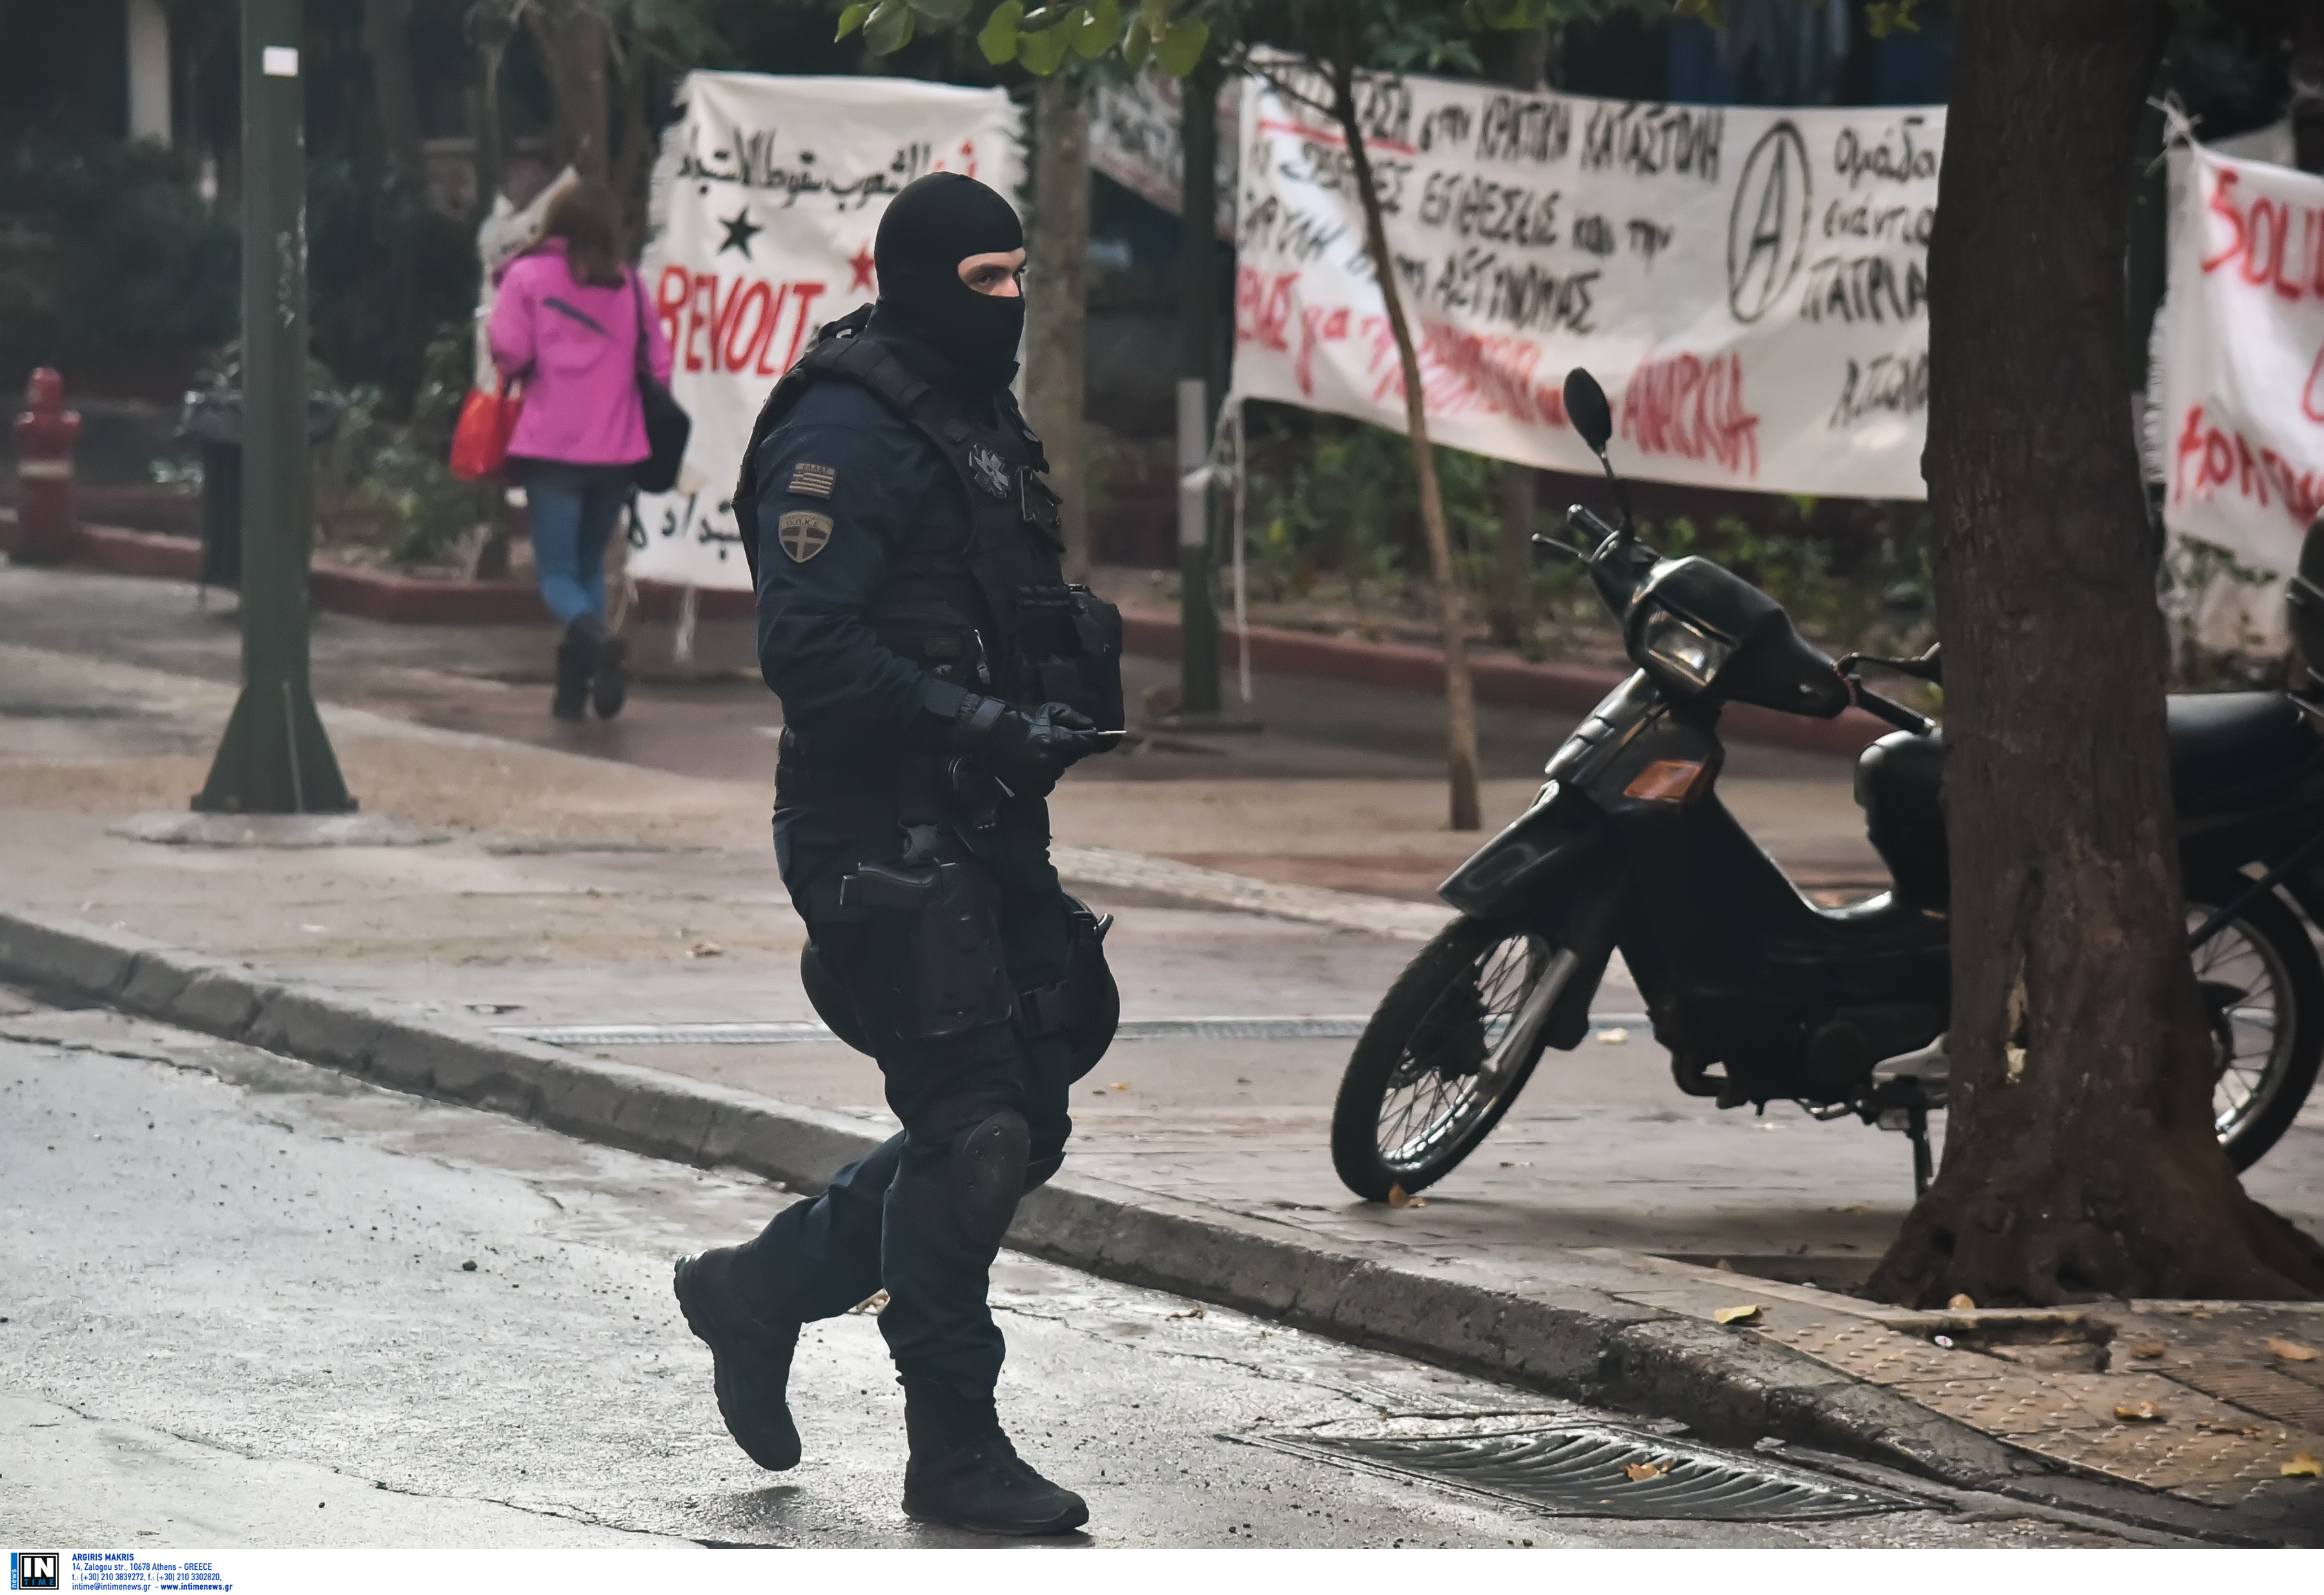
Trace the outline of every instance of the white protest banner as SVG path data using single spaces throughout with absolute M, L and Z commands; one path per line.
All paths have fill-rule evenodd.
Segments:
M 1096 91 L 1090 117 L 1089 163 L 1093 169 L 1174 216 L 1180 212 L 1184 165 L 1180 89 L 1177 82 L 1150 70 L 1125 83 L 1106 83 Z M 1231 86 L 1217 100 L 1216 223 L 1219 237 L 1232 242 L 1238 180 L 1240 96 Z
M 704 587 L 748 587 L 730 500 L 752 424 L 770 387 L 806 346 L 814 328 L 876 297 L 872 242 L 889 200 L 911 180 L 935 171 L 971 175 L 1015 200 L 1024 168 L 1020 115 L 1002 90 L 965 88 L 908 79 L 690 72 L 679 87 L 680 118 L 666 134 L 653 178 L 652 229 L 642 275 L 675 355 L 671 392 L 694 423 L 687 455 L 674 492 L 639 500 L 643 541 L 628 565 L 632 576 Z
M 1617 466 L 1641 478 L 1772 492 L 1917 500 L 1927 398 L 1926 248 L 1934 217 L 1944 109 L 1784 110 L 1625 103 L 1412 76 L 1364 80 L 1359 107 L 1420 362 L 1429 427 L 1436 442 L 1526 464 L 1582 472 L 1597 467 L 1566 422 L 1560 390 L 1569 368 L 1589 366 L 1614 401 Z M 1401 369 L 1363 246 L 1364 226 L 1349 155 L 1331 118 L 1257 78 L 1244 84 L 1234 389 L 1240 394 L 1348 415 L 1401 431 L 1405 422 Z M 1268 69 L 1303 98 L 1329 103 L 1320 80 Z
M 2324 505 L 2324 179 L 2269 162 L 2236 159 L 2190 143 L 2174 191 L 2167 296 L 2157 337 L 2159 410 L 2153 422 L 2182 610 L 2195 634 L 2215 648 L 2270 650 L 2285 638 L 2282 579 L 2294 568 L 2306 527 Z

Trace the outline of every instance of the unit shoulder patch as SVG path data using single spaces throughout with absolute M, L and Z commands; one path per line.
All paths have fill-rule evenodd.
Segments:
M 788 489 L 791 493 L 827 498 L 832 496 L 836 486 L 837 474 L 835 467 L 817 464 L 799 463 L 793 466 Z
M 819 554 L 830 543 L 835 523 L 830 516 L 807 511 L 793 511 L 784 513 L 779 519 L 778 530 L 779 541 L 786 555 L 795 563 L 804 563 Z

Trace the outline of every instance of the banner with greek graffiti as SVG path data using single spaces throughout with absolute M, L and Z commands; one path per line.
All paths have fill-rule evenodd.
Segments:
M 1918 500 L 1927 395 L 1926 253 L 1936 202 L 1943 107 L 1785 110 L 1626 103 L 1410 76 L 1363 81 L 1358 112 L 1380 189 L 1387 237 L 1419 354 L 1428 427 L 1435 441 L 1511 461 L 1577 472 L 1596 467 L 1565 419 L 1560 387 L 1570 368 L 1587 365 L 1614 401 L 1617 468 L 1641 478 L 1794 493 Z M 1402 371 L 1368 256 L 1351 164 L 1319 80 L 1272 68 L 1243 87 L 1234 388 L 1239 392 L 1405 429 Z
M 703 587 L 748 587 L 730 498 L 752 424 L 773 383 L 801 352 L 815 327 L 876 297 L 872 241 L 888 201 L 908 182 L 930 171 L 960 171 L 1015 198 L 1024 170 L 1020 114 L 1001 89 L 972 89 L 908 79 L 690 72 L 679 86 L 679 118 L 665 134 L 653 180 L 650 237 L 641 274 L 675 355 L 671 392 L 694 421 L 687 454 L 673 493 L 641 497 L 630 574 Z
M 2163 520 L 2172 540 L 2173 600 L 2190 632 L 2211 647 L 2240 651 L 2274 650 L 2285 636 L 2282 579 L 2295 568 L 2305 529 L 2324 506 L 2324 178 L 2190 143 L 2175 154 L 2167 296 L 2153 344 L 2158 356 L 2150 450 L 2164 485 Z

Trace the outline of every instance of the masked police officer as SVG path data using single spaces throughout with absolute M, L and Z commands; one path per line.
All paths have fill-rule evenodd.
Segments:
M 785 707 L 773 831 L 779 867 L 811 937 L 800 970 L 808 994 L 835 1032 L 876 1059 L 903 1133 L 835 1176 L 824 1195 L 783 1211 L 755 1240 L 681 1260 L 674 1285 L 691 1329 L 713 1349 L 718 1406 L 733 1436 L 763 1468 L 787 1470 L 801 1456 L 785 1392 L 798 1328 L 888 1291 L 880 1323 L 904 1386 L 909 1453 L 903 1505 L 912 1517 L 998 1534 L 1062 1534 L 1086 1521 L 1086 1506 L 1015 1455 L 993 1403 L 1004 1344 L 986 1303 L 989 1270 L 1021 1194 L 1056 1170 L 1069 1133 L 1066 1091 L 1111 1039 L 1119 1002 L 1099 945 L 1105 927 L 1063 891 L 1047 856 L 1047 797 L 1060 775 L 1121 727 L 1119 613 L 1062 578 L 1057 502 L 1038 474 L 1047 466 L 1009 389 L 1023 324 L 1021 226 L 1007 201 L 971 178 L 935 173 L 897 195 L 876 235 L 879 303 L 830 324 L 770 396 L 753 431 L 733 504 L 757 585 L 761 670 Z

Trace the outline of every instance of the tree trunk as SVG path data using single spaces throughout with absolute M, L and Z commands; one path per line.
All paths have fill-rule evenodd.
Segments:
M 651 134 L 648 117 L 648 94 L 651 63 L 645 51 L 633 44 L 626 51 L 622 72 L 622 119 L 621 150 L 610 180 L 622 207 L 625 228 L 623 254 L 632 257 L 641 247 L 647 233 L 650 201 L 649 177 L 652 162 Z
M 419 105 L 414 82 L 407 27 L 411 0 L 364 0 L 364 34 L 385 149 L 400 180 L 416 184 L 424 181 L 424 159 Z
M 1085 467 L 1086 253 L 1089 226 L 1088 111 L 1061 74 L 1039 80 L 1036 94 L 1032 226 L 1028 241 L 1029 282 L 1025 384 L 1028 419 L 1041 437 L 1050 466 L 1047 481 L 1061 498 L 1067 579 L 1085 580 L 1090 562 Z
M 1505 460 L 1500 467 L 1500 535 L 1497 547 L 1498 582 L 1488 613 L 1494 641 L 1532 657 L 1538 652 L 1535 585 L 1536 553 L 1531 541 L 1538 489 L 1538 475 L 1533 467 Z M 1546 28 L 1489 35 L 1498 48 L 1497 74 L 1518 90 L 1532 92 L 1543 88 L 1550 40 Z
M 410 352 L 409 378 L 390 383 L 401 405 L 418 386 L 420 343 L 414 226 L 428 196 L 419 105 L 414 84 L 408 31 L 411 0 L 364 0 L 364 34 L 390 174 L 379 217 L 385 240 L 392 302 L 389 337 L 394 350 Z
M 605 180 L 609 168 L 610 117 L 607 77 L 608 43 L 604 23 L 594 8 L 581 0 L 553 0 L 529 8 L 524 18 L 540 55 L 554 102 L 554 134 L 558 159 L 574 167 L 582 178 Z
M 2123 328 L 2126 195 L 2141 107 L 2172 24 L 2169 0 L 1968 0 L 1960 8 L 1951 106 L 1931 262 L 1931 410 L 1926 458 L 1934 526 L 1938 615 L 1947 645 L 1946 807 L 1951 863 L 1950 1099 L 1943 1167 L 1869 1283 L 1877 1297 L 1925 1305 L 1964 1293 L 1982 1305 L 2042 1305 L 2101 1296 L 2295 1297 L 2324 1284 L 2324 1250 L 2243 1194 L 2212 1129 L 2212 1056 L 2187 954 L 2163 732 L 2166 641 L 2155 599 L 2135 439 L 2120 397 L 2131 385 Z
M 1498 583 L 1488 612 L 1493 641 L 1531 657 L 1538 651 L 1535 595 L 1536 554 L 1530 539 L 1536 509 L 1536 472 L 1531 467 L 1505 460 L 1499 473 L 1500 526 L 1496 549 Z
M 1403 306 L 1400 287 L 1386 237 L 1379 193 L 1354 100 L 1353 51 L 1344 41 L 1332 65 L 1333 112 L 1345 140 L 1365 219 L 1366 251 L 1378 280 L 1399 359 L 1408 434 L 1442 632 L 1445 682 L 1450 827 L 1456 831 L 1480 829 L 1481 821 L 1473 692 L 1466 646 L 1466 614 L 1462 591 L 1452 563 L 1449 533 L 1425 411 L 1425 396 L 1414 339 Z

